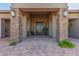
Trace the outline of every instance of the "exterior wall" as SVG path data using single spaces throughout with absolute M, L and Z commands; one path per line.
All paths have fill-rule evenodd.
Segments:
M 71 19 L 78 18 L 79 18 L 79 12 L 69 12 L 68 14 L 68 18 L 70 19 L 73 18 Z
M 12 3 L 11 6 L 13 8 L 68 8 L 67 4 L 65 3 L 25 3 L 27 4 L 21 3 Z
M 70 12 L 69 12 L 68 16 L 69 24 L 70 28 L 69 26 L 69 37 L 72 37 L 79 38 L 79 11 L 75 10 Z M 70 24 L 71 24 L 71 25 L 70 26 Z
M 75 19 L 68 22 L 72 24 L 71 25 L 69 28 L 69 35 L 70 37 L 79 38 L 79 19 Z
M 4 18 L 9 19 L 11 18 L 11 17 L 10 13 L 0 13 L 0 18 L 6 19 Z

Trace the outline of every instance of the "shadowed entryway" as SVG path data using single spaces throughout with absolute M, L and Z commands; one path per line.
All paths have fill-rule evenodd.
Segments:
M 31 27 L 31 31 L 34 35 L 45 35 L 45 33 L 48 35 L 48 26 L 49 26 L 49 13 L 48 12 L 44 13 L 44 12 L 40 12 L 40 13 L 39 12 L 36 13 L 36 12 L 32 12 L 30 15 L 31 15 L 31 26 L 30 27 Z M 44 32 L 46 32 L 44 33 Z
M 2 29 L 1 27 L 2 31 L 2 38 L 6 37 L 10 37 L 10 19 L 2 19 Z

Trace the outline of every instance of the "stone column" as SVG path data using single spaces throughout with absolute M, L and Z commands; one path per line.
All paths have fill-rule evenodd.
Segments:
M 29 17 L 28 16 L 27 23 L 27 31 L 28 31 L 32 30 L 30 29 L 31 21 Z
M 58 17 L 59 15 L 58 25 L 59 29 L 58 27 L 58 33 L 59 31 L 58 35 L 59 41 L 61 40 L 68 39 L 68 18 L 63 15 L 65 14 L 63 14 L 65 9 L 61 8 L 61 10 L 60 8 L 58 13 L 59 13 Z
M 22 37 L 25 38 L 26 38 L 27 34 L 27 16 L 25 14 L 22 18 Z
M 15 17 L 11 17 L 11 25 L 10 32 L 11 30 L 10 35 L 11 33 L 10 39 L 13 40 L 17 40 L 15 41 L 19 42 L 21 38 L 21 22 L 20 24 L 21 20 L 20 15 L 20 10 L 18 9 L 14 9 L 15 13 L 16 11 L 16 16 Z
M 49 21 L 49 36 L 53 37 L 52 36 L 52 18 L 50 14 Z
M 56 23 L 57 20 L 56 15 L 53 14 L 52 17 L 52 37 L 55 38 L 56 38 L 56 34 L 57 26 L 57 21 Z
M 2 35 L 1 34 L 2 34 L 1 31 L 2 33 L 1 29 L 2 25 L 1 24 L 1 17 L 0 19 L 0 39 Z

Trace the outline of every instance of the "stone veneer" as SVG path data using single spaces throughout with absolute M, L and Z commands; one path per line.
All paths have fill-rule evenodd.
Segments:
M 68 18 L 64 16 L 63 15 L 63 14 L 65 10 L 66 9 L 61 8 L 61 10 L 60 8 L 58 13 L 59 15 L 58 14 L 59 18 L 58 23 L 59 21 L 58 25 L 59 29 L 58 27 L 58 33 L 59 31 L 58 35 L 59 37 L 58 38 L 59 40 L 68 39 Z
M 11 18 L 11 30 L 10 28 L 11 32 L 11 37 L 9 38 L 13 40 L 14 39 L 18 41 L 16 42 L 19 42 L 21 38 L 22 34 L 21 36 L 21 11 L 18 9 L 12 9 L 16 12 L 16 16 Z

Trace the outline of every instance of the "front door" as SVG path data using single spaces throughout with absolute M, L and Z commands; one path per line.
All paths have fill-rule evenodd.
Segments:
M 37 22 L 36 25 L 36 34 L 38 35 L 42 35 L 43 33 L 42 28 L 43 30 L 44 26 L 43 22 Z

